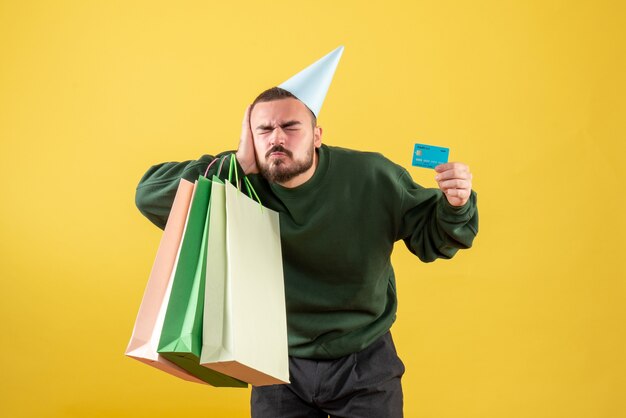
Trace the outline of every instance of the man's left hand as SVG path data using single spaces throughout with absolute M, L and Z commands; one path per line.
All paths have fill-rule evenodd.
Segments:
M 453 206 L 463 206 L 468 200 L 470 196 L 472 187 L 472 176 L 467 165 L 459 162 L 448 162 L 450 163 L 441 164 L 435 167 L 437 174 L 434 179 L 438 182 L 439 187 L 444 193 L 449 203 Z

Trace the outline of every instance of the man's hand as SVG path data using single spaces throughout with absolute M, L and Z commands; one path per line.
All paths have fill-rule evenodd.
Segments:
M 253 140 L 250 123 L 250 116 L 251 104 L 246 109 L 242 123 L 242 130 L 238 149 L 236 153 L 236 157 L 245 174 L 251 174 L 259 172 L 257 165 Z
M 457 162 L 449 162 L 451 163 L 441 164 L 435 167 L 437 174 L 434 179 L 438 182 L 439 187 L 444 193 L 449 203 L 454 206 L 463 206 L 468 200 L 470 196 L 472 187 L 472 176 L 467 165 Z

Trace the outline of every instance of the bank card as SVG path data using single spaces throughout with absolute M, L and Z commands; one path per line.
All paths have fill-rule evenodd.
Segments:
M 435 168 L 438 164 L 448 163 L 449 152 L 449 148 L 417 143 L 414 147 L 412 165 L 415 166 L 427 168 Z

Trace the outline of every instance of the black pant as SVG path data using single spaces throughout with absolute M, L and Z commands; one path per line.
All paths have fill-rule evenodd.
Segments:
M 333 418 L 398 418 L 403 416 L 403 398 L 401 384 L 401 377 L 406 369 L 397 355 L 390 333 L 388 332 L 362 351 L 334 360 L 313 360 L 290 357 L 290 384 L 256 387 L 252 387 L 251 406 L 252 418 L 325 418 L 329 415 Z

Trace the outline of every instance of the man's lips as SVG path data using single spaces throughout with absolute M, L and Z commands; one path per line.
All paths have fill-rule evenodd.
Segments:
M 267 152 L 266 157 L 266 158 L 273 157 L 291 157 L 291 152 L 280 146 L 276 146 L 278 147 L 274 147 Z

